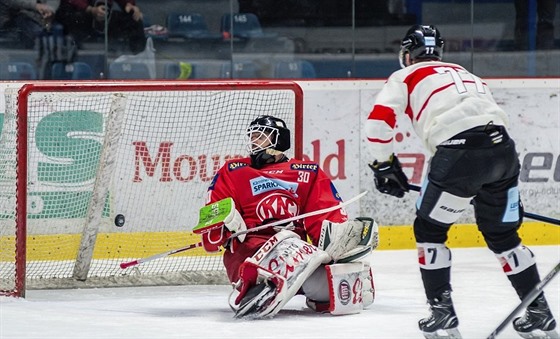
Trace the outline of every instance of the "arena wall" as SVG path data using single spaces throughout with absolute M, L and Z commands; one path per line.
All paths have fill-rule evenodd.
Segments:
M 343 198 L 348 199 L 365 190 L 370 192 L 358 202 L 348 207 L 349 214 L 375 217 L 381 227 L 381 249 L 414 248 L 414 241 L 410 225 L 414 218 L 414 207 L 417 193 L 411 192 L 401 199 L 381 194 L 374 189 L 372 173 L 366 165 L 371 159 L 364 136 L 363 124 L 384 81 L 379 80 L 363 81 L 358 80 L 334 81 L 298 81 L 304 92 L 304 157 L 319 163 L 336 184 Z M 487 80 L 495 95 L 496 100 L 506 111 L 510 117 L 511 135 L 516 140 L 522 168 L 520 180 L 520 190 L 526 211 L 555 218 L 560 218 L 560 78 L 548 79 L 493 79 Z M 396 150 L 412 184 L 420 185 L 426 173 L 430 154 L 426 152 L 412 130 L 410 122 L 405 119 L 398 119 Z M 476 231 L 472 210 L 467 211 L 450 233 L 449 247 L 473 247 L 484 246 L 484 242 Z M 560 227 L 527 219 L 520 231 L 526 244 L 560 244 Z M 9 87 L 19 87 L 21 83 L 0 83 L 0 126 L 5 112 L 4 90 Z

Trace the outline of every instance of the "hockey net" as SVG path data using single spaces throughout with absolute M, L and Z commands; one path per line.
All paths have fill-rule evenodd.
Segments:
M 190 231 L 198 222 L 198 211 L 205 203 L 206 191 L 213 176 L 226 159 L 246 156 L 245 131 L 249 123 L 259 115 L 268 114 L 284 119 L 292 131 L 292 148 L 288 156 L 301 157 L 302 92 L 297 84 L 290 82 L 250 82 L 188 83 L 165 82 L 144 84 L 136 83 L 27 84 L 20 89 L 6 89 L 6 110 L 0 136 L 0 283 L 2 294 L 24 296 L 26 288 L 59 288 L 175 284 L 211 284 L 227 282 L 220 255 L 208 255 L 199 248 L 125 269 L 118 267 L 121 262 L 147 257 L 199 242 L 199 238 Z

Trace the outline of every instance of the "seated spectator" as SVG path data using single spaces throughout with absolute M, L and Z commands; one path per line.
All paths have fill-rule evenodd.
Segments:
M 135 0 L 114 0 L 120 6 L 120 10 L 113 8 L 113 0 L 61 0 L 58 10 L 56 12 L 56 20 L 64 26 L 65 34 L 69 34 L 76 40 L 79 45 L 83 42 L 89 39 L 101 36 L 105 33 L 106 25 L 108 29 L 108 35 L 110 48 L 113 48 L 119 44 L 119 40 L 127 40 L 129 49 L 133 53 L 138 53 L 144 50 L 146 41 L 144 33 L 143 22 L 143 15 L 140 9 L 135 4 Z M 105 18 L 108 18 L 108 24 L 105 23 Z
M 44 29 L 49 29 L 54 15 L 54 9 L 45 3 L 45 0 L 4 0 L 0 2 L 0 31 L 17 33 L 14 37 L 20 41 L 24 48 L 33 48 L 37 38 Z

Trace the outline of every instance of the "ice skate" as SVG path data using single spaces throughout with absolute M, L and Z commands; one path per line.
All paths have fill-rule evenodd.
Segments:
M 458 319 L 454 310 L 451 298 L 450 291 L 444 291 L 440 297 L 428 300 L 431 314 L 426 318 L 419 320 L 419 327 L 425 338 L 430 339 L 447 338 L 454 339 L 458 339 L 462 338 L 460 333 L 458 330 Z
M 241 301 L 239 307 L 235 313 L 235 318 L 251 318 L 263 311 L 271 302 L 276 295 L 276 290 L 274 284 L 260 283 L 249 290 L 246 295 Z
M 541 294 L 531 305 L 527 307 L 526 311 L 523 317 L 514 318 L 513 325 L 514 328 L 523 339 L 536 338 L 559 339 L 558 332 L 555 330 L 556 326 L 556 322 L 547 304 L 545 297 Z

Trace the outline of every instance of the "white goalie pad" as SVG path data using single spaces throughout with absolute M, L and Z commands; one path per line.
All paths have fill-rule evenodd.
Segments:
M 373 276 L 370 266 L 367 263 L 355 262 L 354 263 L 334 264 L 326 266 L 329 287 L 330 301 L 329 312 L 334 315 L 342 315 L 359 313 L 373 303 L 375 295 Z
M 230 297 L 230 305 L 236 313 L 236 317 L 256 319 L 274 316 L 298 291 L 304 282 L 320 265 L 331 261 L 331 257 L 327 253 L 300 239 L 298 235 L 290 231 L 284 230 L 272 236 L 251 258 L 246 259 L 241 268 L 241 279 L 238 285 L 240 291 L 233 304 Z
M 318 247 L 329 253 L 336 263 L 358 262 L 368 256 L 378 245 L 378 226 L 374 219 L 362 217 L 342 223 L 334 223 L 327 220 L 323 221 Z

